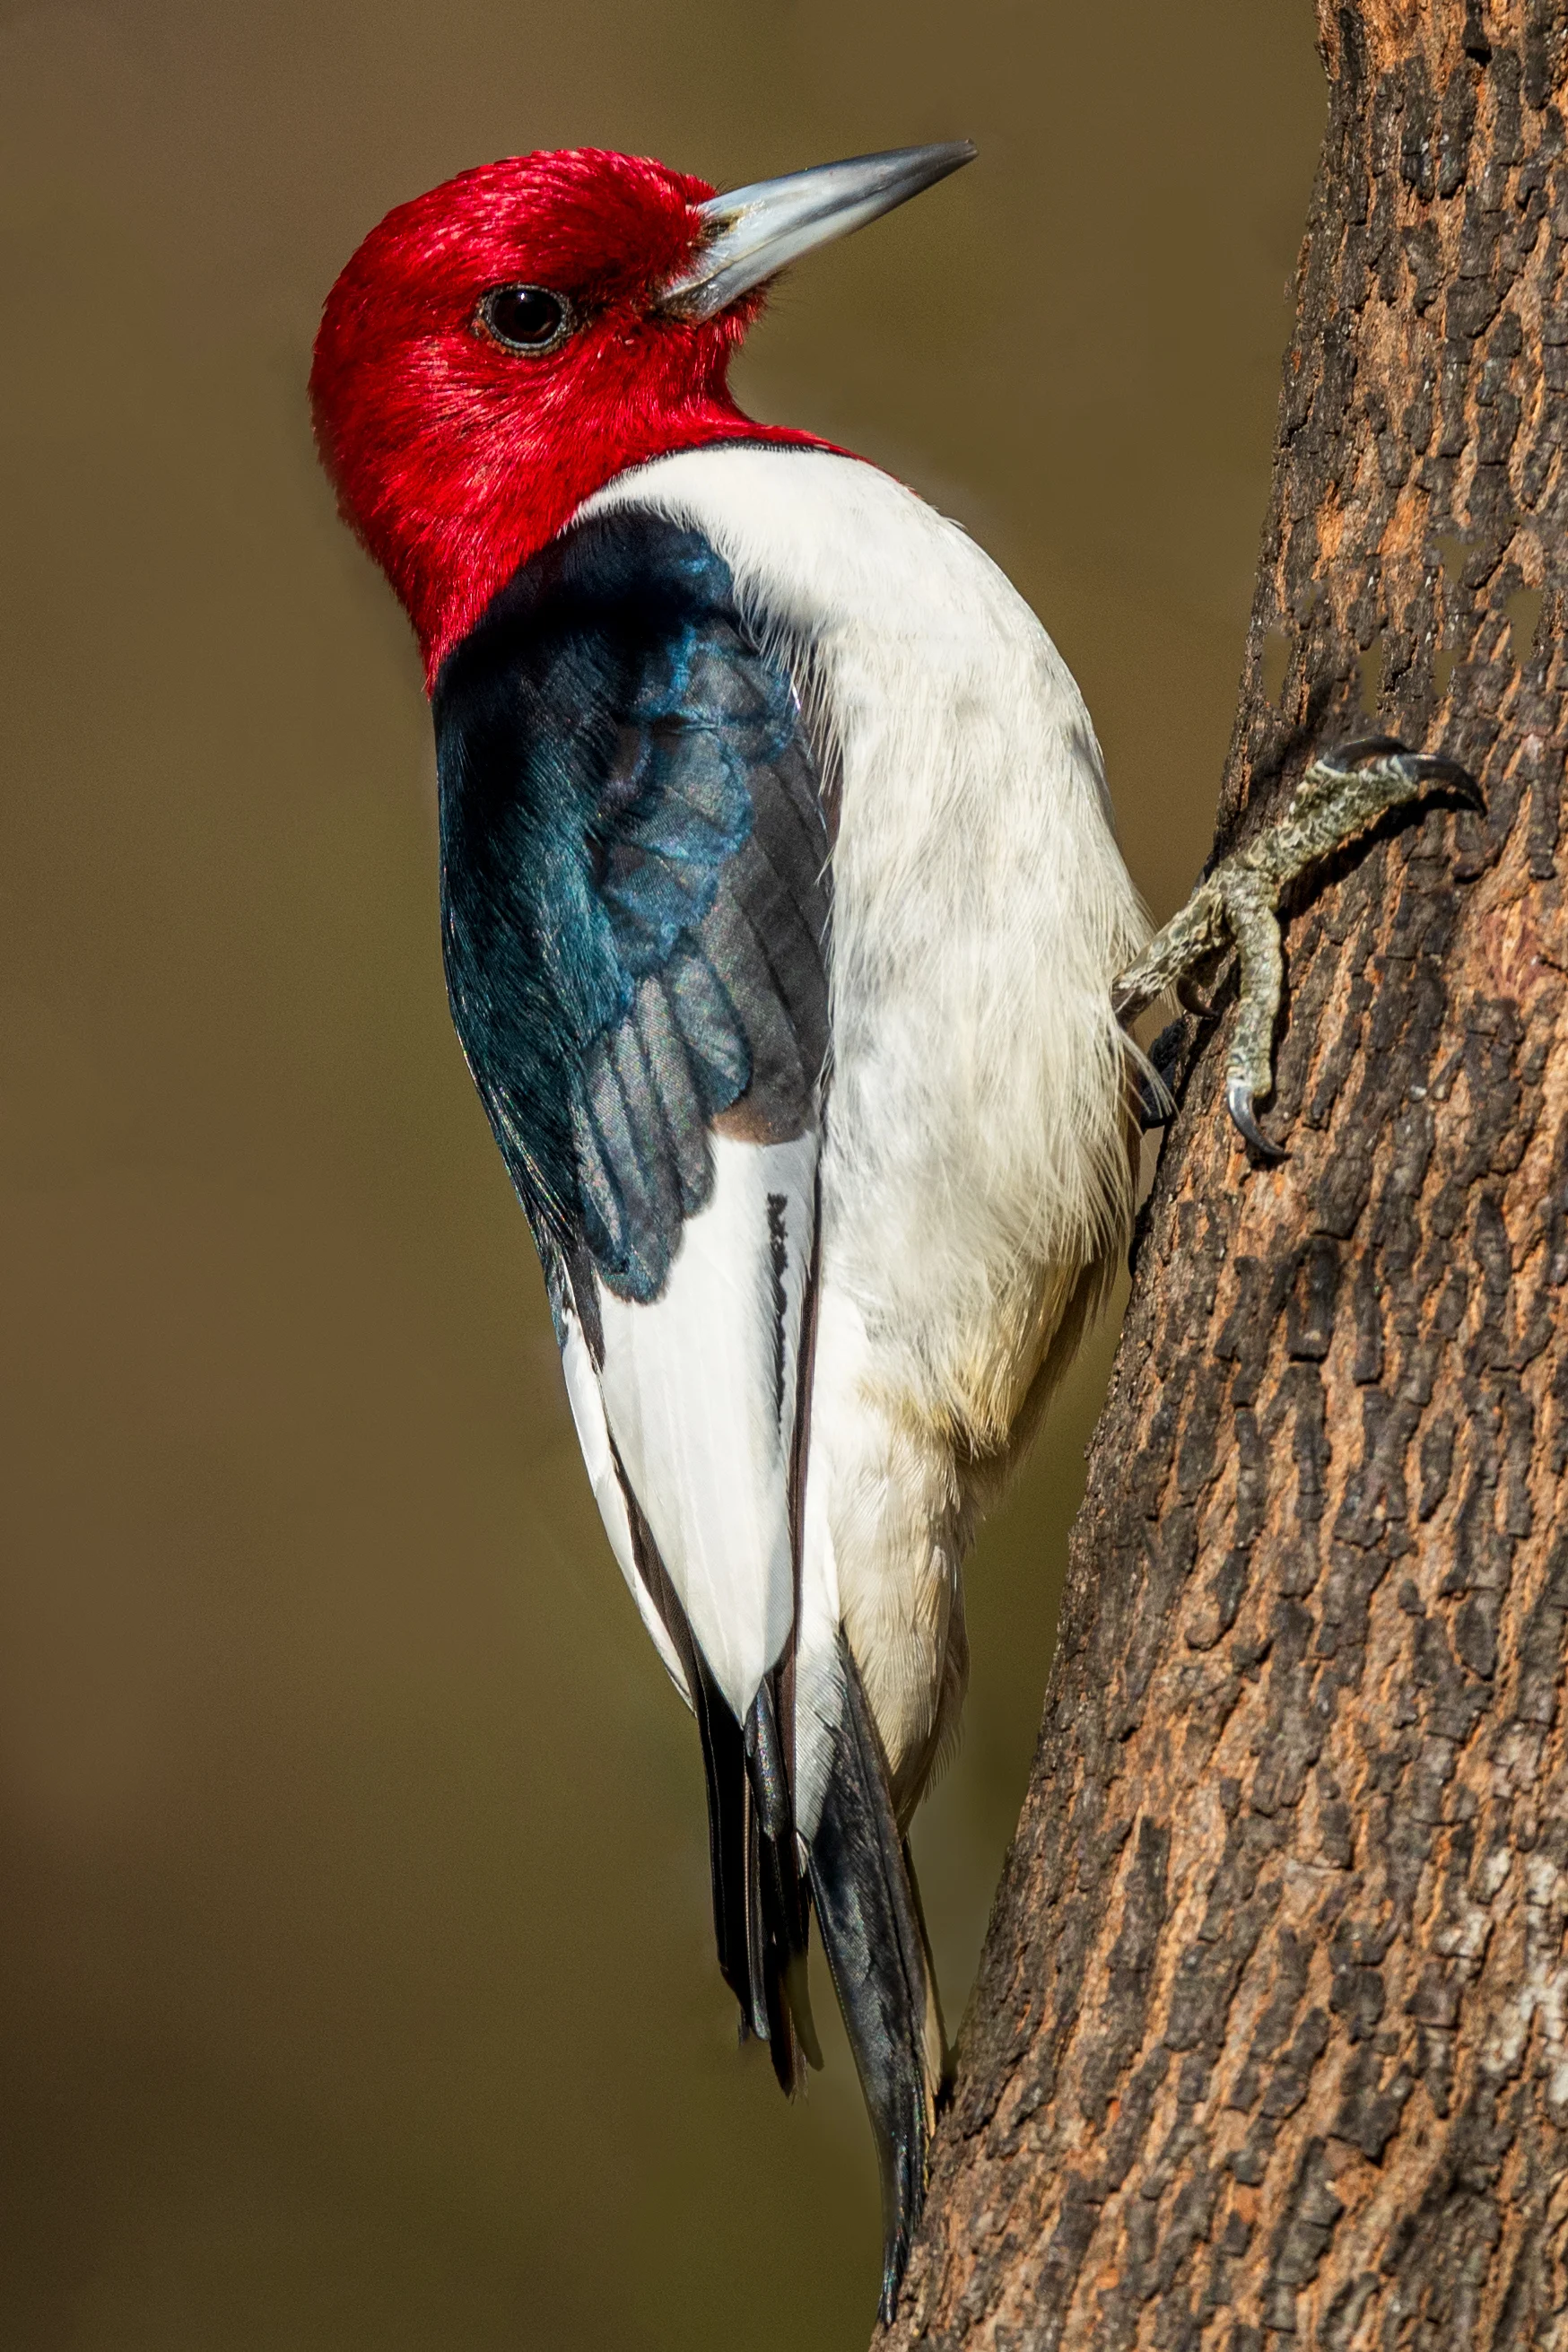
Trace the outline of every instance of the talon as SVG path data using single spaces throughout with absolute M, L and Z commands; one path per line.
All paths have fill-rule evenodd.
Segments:
M 1408 756 L 1408 748 L 1402 740 L 1386 734 L 1352 740 L 1320 756 L 1314 764 L 1342 775 L 1350 775 L 1361 762 L 1370 758 L 1384 758 L 1403 754 Z
M 1384 760 L 1410 783 L 1428 782 L 1447 784 L 1462 804 L 1484 814 L 1485 799 L 1478 783 L 1462 763 L 1447 755 L 1413 752 L 1399 738 L 1376 736 L 1352 740 L 1320 756 L 1314 764 L 1318 770 L 1347 779 L 1366 761 Z
M 1226 1105 L 1230 1118 L 1249 1147 L 1268 1162 L 1278 1163 L 1289 1156 L 1284 1148 L 1273 1142 L 1260 1129 L 1254 1115 L 1254 1096 L 1246 1079 L 1236 1076 L 1226 1083 Z
M 1446 784 L 1452 797 L 1477 814 L 1485 814 L 1486 803 L 1484 794 L 1478 782 L 1460 762 L 1443 755 L 1418 755 L 1416 762 L 1417 774 L 1423 779 Z

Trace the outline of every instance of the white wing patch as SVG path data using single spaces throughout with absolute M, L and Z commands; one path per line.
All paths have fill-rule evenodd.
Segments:
M 714 1188 L 709 1205 L 688 1223 L 663 1292 L 652 1304 L 630 1304 L 598 1286 L 605 1355 L 598 1376 L 608 1428 L 696 1640 L 730 1706 L 742 1721 L 763 1675 L 784 1651 L 795 1613 L 789 1497 L 800 1335 L 813 1244 L 817 1138 L 811 1133 L 784 1144 L 750 1144 L 720 1134 L 713 1139 Z
M 611 1548 L 645 1625 L 674 1684 L 689 1707 L 691 1701 L 682 1667 L 668 1632 L 638 1574 L 627 1509 L 610 1441 L 604 1403 L 589 1350 L 576 1317 L 568 1307 L 563 1312 L 562 1354 L 569 1402 L 583 1456 Z

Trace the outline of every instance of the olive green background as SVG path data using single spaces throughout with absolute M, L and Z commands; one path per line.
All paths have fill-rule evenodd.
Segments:
M 314 315 L 337 268 L 386 206 L 468 164 L 538 144 L 623 145 L 727 183 L 887 145 L 969 133 L 980 163 L 784 286 L 738 371 L 748 404 L 862 450 L 964 520 L 1037 605 L 1081 679 L 1101 730 L 1130 863 L 1157 914 L 1177 904 L 1205 853 L 1265 501 L 1280 348 L 1323 102 L 1307 0 L 637 5 L 636 0 L 0 1 L 0 494 L 5 520 L 0 865 L 0 2342 L 46 2352 L 490 2352 L 490 2347 L 844 2347 L 864 2341 L 876 2287 L 876 2191 L 868 2140 L 843 2047 L 793 2112 L 735 2032 L 711 1958 L 696 1744 L 616 1579 L 578 1465 L 529 1241 L 448 1030 L 437 954 L 432 760 L 413 643 L 315 472 L 303 396 Z M 1030 1759 L 1068 1522 L 1110 1349 L 1100 1334 L 973 1565 L 968 1740 L 916 1835 L 951 2019 L 960 2012 Z

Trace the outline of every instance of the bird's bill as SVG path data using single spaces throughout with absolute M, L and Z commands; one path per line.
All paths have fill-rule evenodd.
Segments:
M 811 168 L 714 197 L 698 209 L 705 235 L 693 263 L 665 287 L 659 307 L 677 316 L 699 320 L 712 318 L 750 289 L 816 247 L 847 235 L 948 175 L 973 158 L 977 150 L 966 140 L 897 150 Z

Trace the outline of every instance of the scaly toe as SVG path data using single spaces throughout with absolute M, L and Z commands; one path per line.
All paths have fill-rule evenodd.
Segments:
M 1247 845 L 1223 860 L 1115 984 L 1112 1003 L 1123 1022 L 1173 987 L 1182 995 L 1184 980 L 1232 945 L 1239 964 L 1238 996 L 1226 1088 L 1228 1116 L 1254 1153 L 1269 1163 L 1289 1156 L 1258 1128 L 1254 1106 L 1272 1089 L 1274 1034 L 1284 985 L 1279 907 L 1287 889 L 1312 866 L 1345 849 L 1392 811 L 1412 803 L 1435 788 L 1474 810 L 1485 808 L 1478 784 L 1460 762 L 1445 755 L 1413 752 L 1396 737 L 1381 735 L 1352 740 L 1321 755 L 1307 769 L 1284 815 Z M 1146 1087 L 1140 1087 L 1136 1103 L 1142 1123 L 1154 1123 L 1157 1106 Z
M 1362 779 L 1374 790 L 1379 782 L 1397 784 L 1401 788 L 1388 804 L 1396 805 L 1433 785 L 1447 787 L 1454 798 L 1478 812 L 1484 812 L 1485 801 L 1479 785 L 1462 763 L 1445 754 L 1415 753 L 1399 738 L 1376 736 L 1350 740 L 1317 757 L 1302 783 L 1333 786 Z M 1321 795 L 1312 793 L 1308 797 L 1315 802 Z

